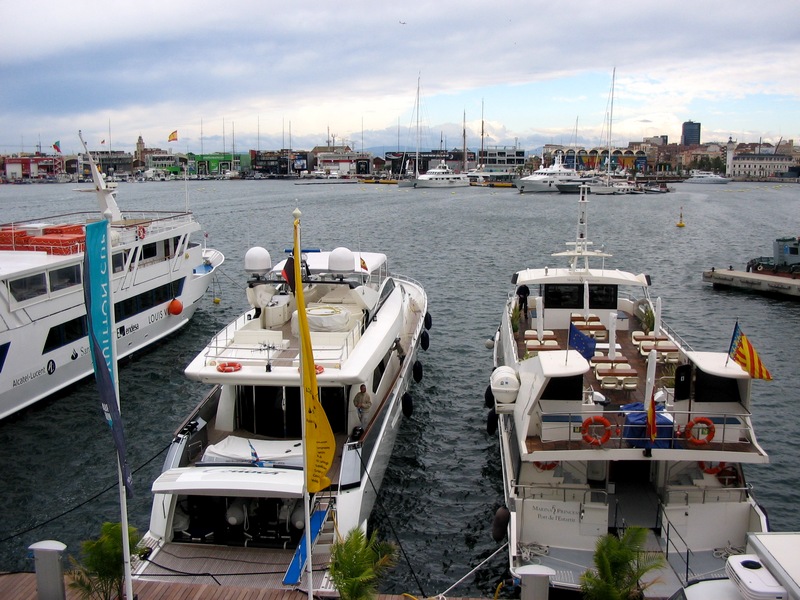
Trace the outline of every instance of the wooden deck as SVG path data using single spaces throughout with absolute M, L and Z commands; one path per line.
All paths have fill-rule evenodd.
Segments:
M 138 600 L 303 600 L 309 598 L 306 591 L 281 591 L 272 589 L 223 586 L 212 584 L 194 584 L 135 581 L 133 585 L 134 593 Z M 38 600 L 36 577 L 35 573 L 15 573 L 13 574 L 0 574 L 0 597 L 4 600 Z M 409 600 L 404 596 L 380 594 L 376 600 Z M 80 595 L 66 587 L 66 600 L 80 600 Z M 466 598 L 450 598 L 447 600 L 470 600 Z

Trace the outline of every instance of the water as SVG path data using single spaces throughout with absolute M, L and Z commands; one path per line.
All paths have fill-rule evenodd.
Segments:
M 576 233 L 577 196 L 521 196 L 513 189 L 412 190 L 382 185 L 299 185 L 274 181 L 190 182 L 190 206 L 209 235 L 208 242 L 225 253 L 226 261 L 213 289 L 187 327 L 160 345 L 123 363 L 120 373 L 122 405 L 136 495 L 128 504 L 130 524 L 144 532 L 149 521 L 150 485 L 160 471 L 165 447 L 185 415 L 199 402 L 206 388 L 183 378 L 183 368 L 217 330 L 246 307 L 242 256 L 251 245 L 263 245 L 277 258 L 291 243 L 292 210 L 301 207 L 304 245 L 385 251 L 394 270 L 421 281 L 427 290 L 433 323 L 430 350 L 421 353 L 425 376 L 412 390 L 415 412 L 402 428 L 374 515 L 374 523 L 389 540 L 396 534 L 404 551 L 399 564 L 382 583 L 381 592 L 431 596 L 443 592 L 499 547 L 491 539 L 491 520 L 503 497 L 497 440 L 486 433 L 483 397 L 493 361 L 484 343 L 495 331 L 513 272 L 523 267 L 561 264 L 548 255 L 561 250 Z M 795 356 L 800 303 L 714 290 L 699 277 L 705 268 L 742 267 L 751 256 L 771 254 L 772 239 L 793 233 L 789 224 L 800 222 L 799 187 L 733 183 L 725 186 L 678 185 L 675 194 L 593 197 L 589 206 L 589 238 L 612 254 L 607 266 L 651 274 L 654 295 L 662 298 L 664 319 L 698 350 L 727 350 L 736 317 L 773 375 L 774 382 L 755 382 L 753 416 L 760 442 L 771 456 L 771 464 L 746 467 L 758 500 L 768 509 L 773 530 L 800 530 L 800 517 L 794 508 L 800 475 L 795 465 L 800 425 Z M 115 455 L 109 432 L 99 413 L 95 384 L 91 379 L 0 424 L 0 570 L 34 570 L 26 548 L 35 541 L 54 538 L 68 544 L 67 554 L 79 555 L 80 541 L 97 535 L 103 521 L 119 521 Z M 76 193 L 67 185 L 10 186 L 0 186 L 3 221 L 75 211 L 91 206 L 94 196 Z M 183 208 L 186 195 L 183 183 L 120 184 L 119 202 L 125 208 Z M 463 596 L 492 595 L 504 571 L 504 551 L 449 594 Z M 675 228 L 681 206 L 687 227 Z

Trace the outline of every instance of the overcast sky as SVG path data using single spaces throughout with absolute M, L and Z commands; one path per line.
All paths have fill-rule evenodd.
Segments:
M 4 1 L 0 21 L 0 153 L 51 149 L 56 140 L 66 154 L 79 150 L 77 131 L 82 128 L 90 148 L 132 151 L 140 134 L 146 145 L 181 152 L 291 148 L 308 150 L 332 137 L 357 149 L 416 145 L 415 97 L 420 80 L 422 149 L 462 147 L 462 123 L 465 118 L 468 147 L 480 148 L 482 121 L 485 146 L 517 146 L 528 151 L 545 143 L 605 145 L 613 70 L 617 72 L 613 98 L 612 141 L 616 146 L 662 133 L 679 143 L 682 122 L 691 120 L 702 123 L 702 141 L 800 141 L 800 1 L 686 0 L 623 2 L 492 0 L 369 2 L 282 2 L 273 0 L 228 2 L 43 0 L 32 5 Z M 167 143 L 168 134 L 177 129 L 178 142 Z

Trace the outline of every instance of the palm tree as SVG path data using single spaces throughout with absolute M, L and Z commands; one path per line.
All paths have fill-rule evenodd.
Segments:
M 101 535 L 96 539 L 86 540 L 81 543 L 83 563 L 78 562 L 74 557 L 69 557 L 73 568 L 70 572 L 69 588 L 76 591 L 80 598 L 95 600 L 110 600 L 114 598 L 123 598 L 124 572 L 122 524 L 105 522 L 101 528 Z M 129 544 L 134 547 L 139 541 L 138 530 L 129 526 Z
M 664 564 L 664 557 L 660 552 L 644 551 L 643 548 L 648 530 L 641 527 L 628 527 L 620 538 L 610 533 L 598 539 L 594 556 L 595 569 L 588 571 L 581 576 L 581 587 L 585 600 L 640 600 L 644 598 L 644 589 L 653 584 L 655 580 L 647 584 L 642 584 L 640 579 L 650 572 L 661 568 Z
M 396 563 L 397 550 L 393 543 L 377 540 L 377 529 L 368 538 L 360 528 L 356 527 L 351 530 L 344 539 L 340 538 L 333 544 L 331 551 L 330 576 L 342 600 L 371 600 L 377 596 L 377 582 L 381 575 Z

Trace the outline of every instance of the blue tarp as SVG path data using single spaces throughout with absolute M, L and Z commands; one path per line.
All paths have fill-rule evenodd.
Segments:
M 625 414 L 623 437 L 628 446 L 636 448 L 672 448 L 673 428 L 673 421 L 669 416 L 663 413 L 663 405 L 657 405 L 656 420 L 657 433 L 655 441 L 651 442 L 646 430 L 647 416 L 643 403 L 637 402 L 621 406 Z

